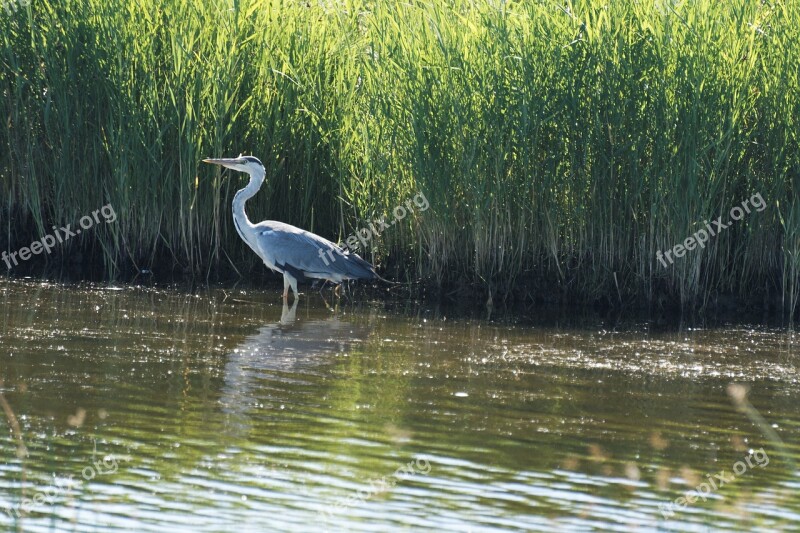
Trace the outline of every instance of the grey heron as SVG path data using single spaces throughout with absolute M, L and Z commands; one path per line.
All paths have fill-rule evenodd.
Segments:
M 283 274 L 284 282 L 283 300 L 287 300 L 290 286 L 297 301 L 298 295 L 297 283 L 310 279 L 328 280 L 338 285 L 345 280 L 358 279 L 382 279 L 375 271 L 374 266 L 357 255 L 341 248 L 325 238 L 283 222 L 268 220 L 255 224 L 251 223 L 245 211 L 245 202 L 254 196 L 263 184 L 266 174 L 265 166 L 255 157 L 241 155 L 237 158 L 203 159 L 205 163 L 215 164 L 250 175 L 249 184 L 235 194 L 232 205 L 233 222 L 241 238 L 262 260 L 268 268 Z

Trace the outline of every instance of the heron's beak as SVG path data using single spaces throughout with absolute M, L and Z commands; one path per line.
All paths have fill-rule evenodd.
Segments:
M 227 168 L 236 169 L 235 166 L 244 163 L 240 158 L 221 158 L 219 159 L 207 158 L 203 160 L 203 162 L 211 164 L 221 165 Z

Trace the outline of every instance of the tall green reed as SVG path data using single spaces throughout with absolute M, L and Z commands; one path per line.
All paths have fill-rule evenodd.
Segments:
M 800 291 L 798 184 L 798 72 L 792 61 L 798 51 L 800 8 L 793 2 L 710 1 L 597 2 L 413 1 L 154 1 L 44 0 L 12 16 L 0 16 L 0 89 L 3 123 L 0 129 L 0 244 L 22 245 L 54 224 L 68 223 L 110 201 L 118 211 L 118 222 L 83 236 L 63 252 L 94 251 L 108 276 L 127 275 L 134 267 L 207 279 L 258 272 L 263 268 L 239 241 L 230 223 L 230 198 L 243 179 L 198 166 L 203 156 L 251 153 L 260 157 L 268 168 L 267 186 L 249 206 L 251 219 L 278 218 L 338 240 L 422 190 L 432 204 L 372 241 L 363 253 L 398 277 L 422 278 L 437 286 L 467 285 L 502 296 L 655 302 L 673 299 L 685 305 L 701 305 L 729 293 L 755 299 L 783 297 L 787 309 L 795 310 Z M 768 205 L 665 269 L 655 253 L 670 248 L 756 192 Z

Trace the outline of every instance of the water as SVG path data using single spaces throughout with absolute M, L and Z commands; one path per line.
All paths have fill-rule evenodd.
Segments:
M 283 308 L 276 290 L 211 290 L 189 294 L 168 290 L 90 286 L 71 288 L 40 283 L 0 281 L 0 376 L 4 416 L 0 413 L 0 526 L 7 531 L 419 531 L 615 531 L 800 530 L 798 359 L 795 334 L 782 328 L 734 323 L 702 328 L 655 326 L 645 321 L 620 322 L 545 313 L 543 317 L 459 317 L 459 311 L 402 302 L 382 303 L 360 298 L 331 311 L 316 293 L 305 295 L 297 308 Z M 730 382 L 750 385 L 747 403 L 737 404 L 727 391 Z M 706 498 L 681 506 L 673 502 L 704 482 Z

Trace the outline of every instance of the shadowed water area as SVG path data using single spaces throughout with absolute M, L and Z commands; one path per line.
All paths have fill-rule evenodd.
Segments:
M 495 316 L 409 302 L 381 302 L 358 294 L 330 309 L 316 291 L 302 296 L 298 307 L 282 307 L 278 290 L 211 289 L 190 294 L 175 290 L 96 286 L 74 287 L 0 280 L 0 420 L 0 529 L 11 531 L 377 531 L 400 530 L 463 531 L 713 530 L 786 531 L 800 529 L 800 399 L 796 335 L 784 327 L 734 323 L 694 326 L 657 326 L 645 320 L 611 321 L 601 317 L 522 312 Z M 705 483 L 709 494 L 680 506 L 674 500 Z M 746 400 L 730 383 L 750 386 Z

